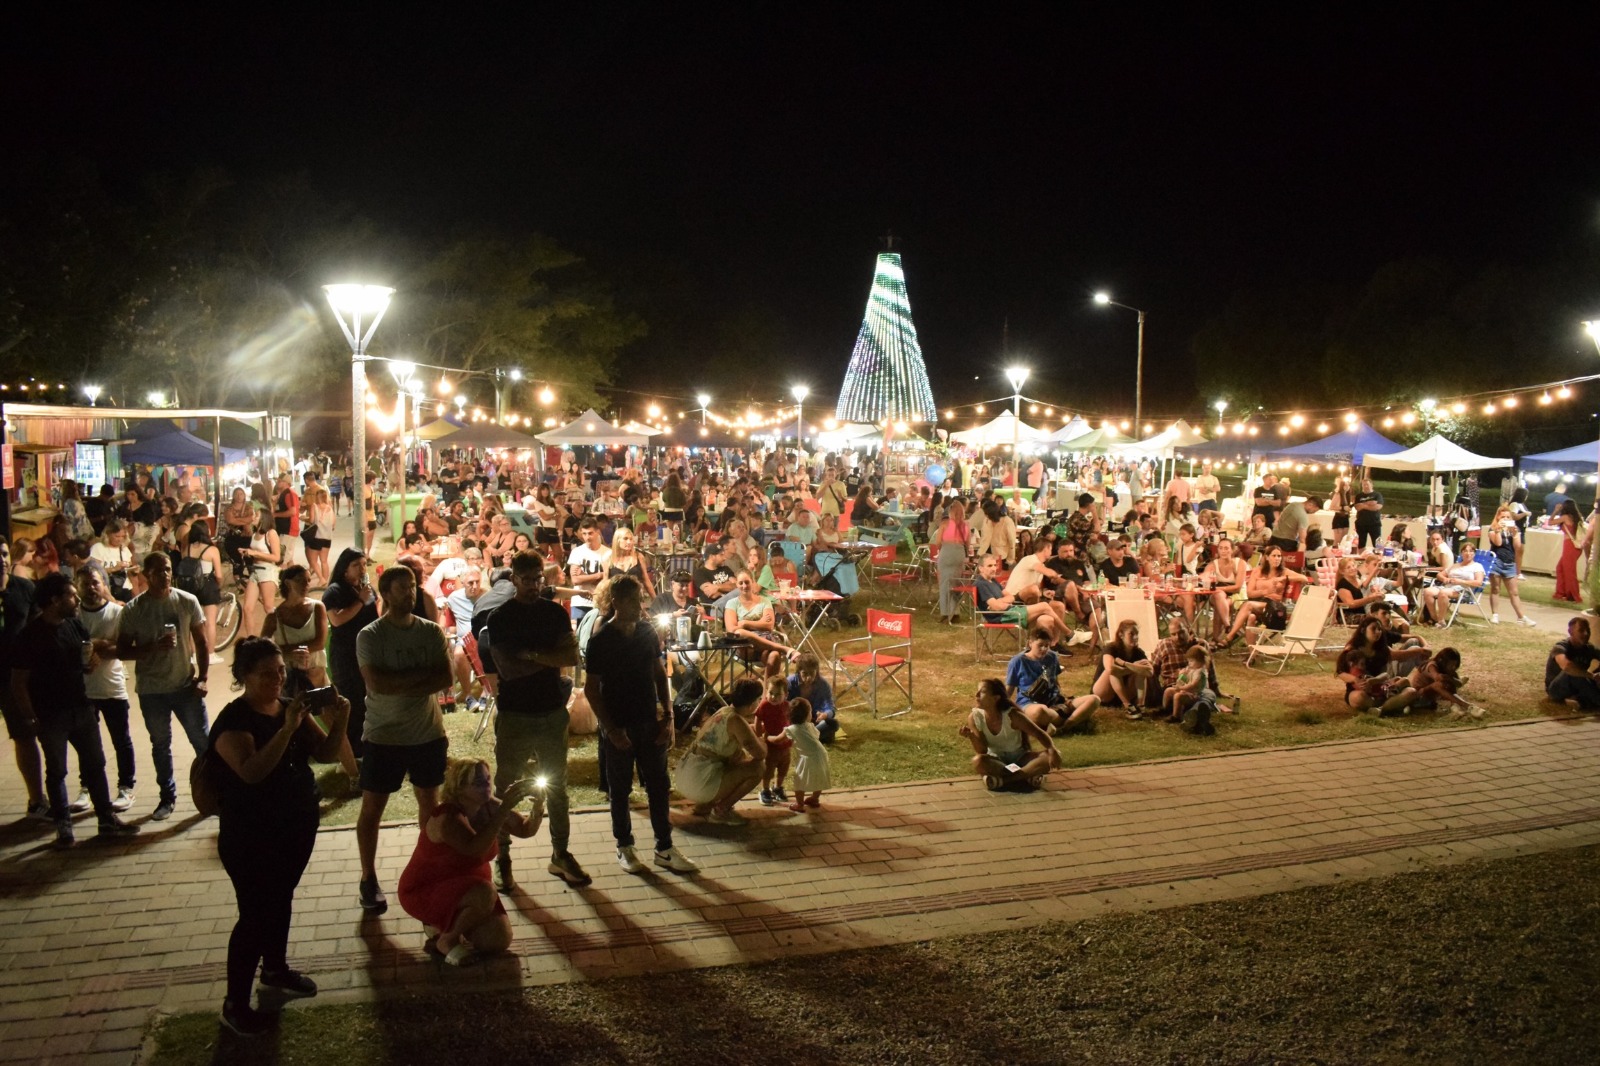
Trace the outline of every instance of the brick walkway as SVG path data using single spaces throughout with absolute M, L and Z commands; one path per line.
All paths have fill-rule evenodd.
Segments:
M 1404 737 L 1062 772 L 1037 795 L 989 794 L 974 780 L 924 782 L 829 794 L 823 811 L 805 816 L 753 807 L 751 826 L 731 831 L 682 816 L 679 845 L 705 867 L 700 877 L 626 875 L 616 867 L 605 813 L 577 813 L 572 848 L 596 878 L 592 888 L 573 892 L 542 873 L 542 841 L 516 845 L 525 889 L 508 902 L 517 939 L 513 955 L 468 971 L 447 971 L 422 955 L 420 928 L 394 907 L 381 919 L 364 921 L 354 899 L 357 865 L 352 831 L 324 831 L 299 894 L 291 957 L 325 989 L 317 1002 L 362 1000 L 419 986 L 476 989 L 569 981 L 870 946 L 1091 916 L 1107 910 L 1168 906 L 1269 892 L 1480 857 L 1600 842 L 1600 721 L 1541 720 L 1499 727 L 1433 731 Z M 0 1060 L 131 1062 L 151 1010 L 212 1009 L 221 1001 L 226 939 L 235 916 L 230 887 L 214 856 L 215 821 L 196 822 L 186 800 L 166 825 L 149 824 L 137 842 L 52 852 L 47 831 L 18 825 L 0 831 L 0 890 L 11 926 L 0 957 Z M 417 831 L 399 826 L 384 832 L 379 869 L 390 895 Z M 0 787 L 0 802 L 21 807 L 14 776 Z

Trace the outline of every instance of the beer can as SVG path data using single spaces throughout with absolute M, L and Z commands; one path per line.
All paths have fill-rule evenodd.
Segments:
M 86 667 L 89 665 L 93 652 L 93 643 L 89 640 L 85 640 L 81 642 L 81 657 L 82 665 Z

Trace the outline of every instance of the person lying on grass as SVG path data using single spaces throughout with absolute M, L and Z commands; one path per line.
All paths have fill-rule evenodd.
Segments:
M 992 792 L 1008 787 L 1035 788 L 1043 776 L 1061 765 L 1060 755 L 1049 735 L 1016 707 L 1007 695 L 1004 682 L 996 677 L 981 681 L 975 697 L 977 704 L 958 731 L 972 746 L 975 754 L 971 764 Z M 1041 750 L 1033 751 L 1030 742 L 1037 742 Z

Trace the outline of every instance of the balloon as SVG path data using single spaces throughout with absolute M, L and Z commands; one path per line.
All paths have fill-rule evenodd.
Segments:
M 930 490 L 934 487 L 926 478 L 920 477 L 913 482 L 913 487 L 919 490 L 926 488 Z
M 948 475 L 946 470 L 942 465 L 935 463 L 930 465 L 923 471 L 923 476 L 931 487 L 937 488 L 945 481 Z

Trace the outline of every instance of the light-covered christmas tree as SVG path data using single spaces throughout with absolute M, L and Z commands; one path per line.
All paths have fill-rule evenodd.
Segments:
M 931 422 L 936 418 L 936 410 L 912 316 L 900 254 L 889 251 L 878 254 L 876 268 L 863 322 L 846 371 L 835 417 L 842 422 L 918 421 Z

